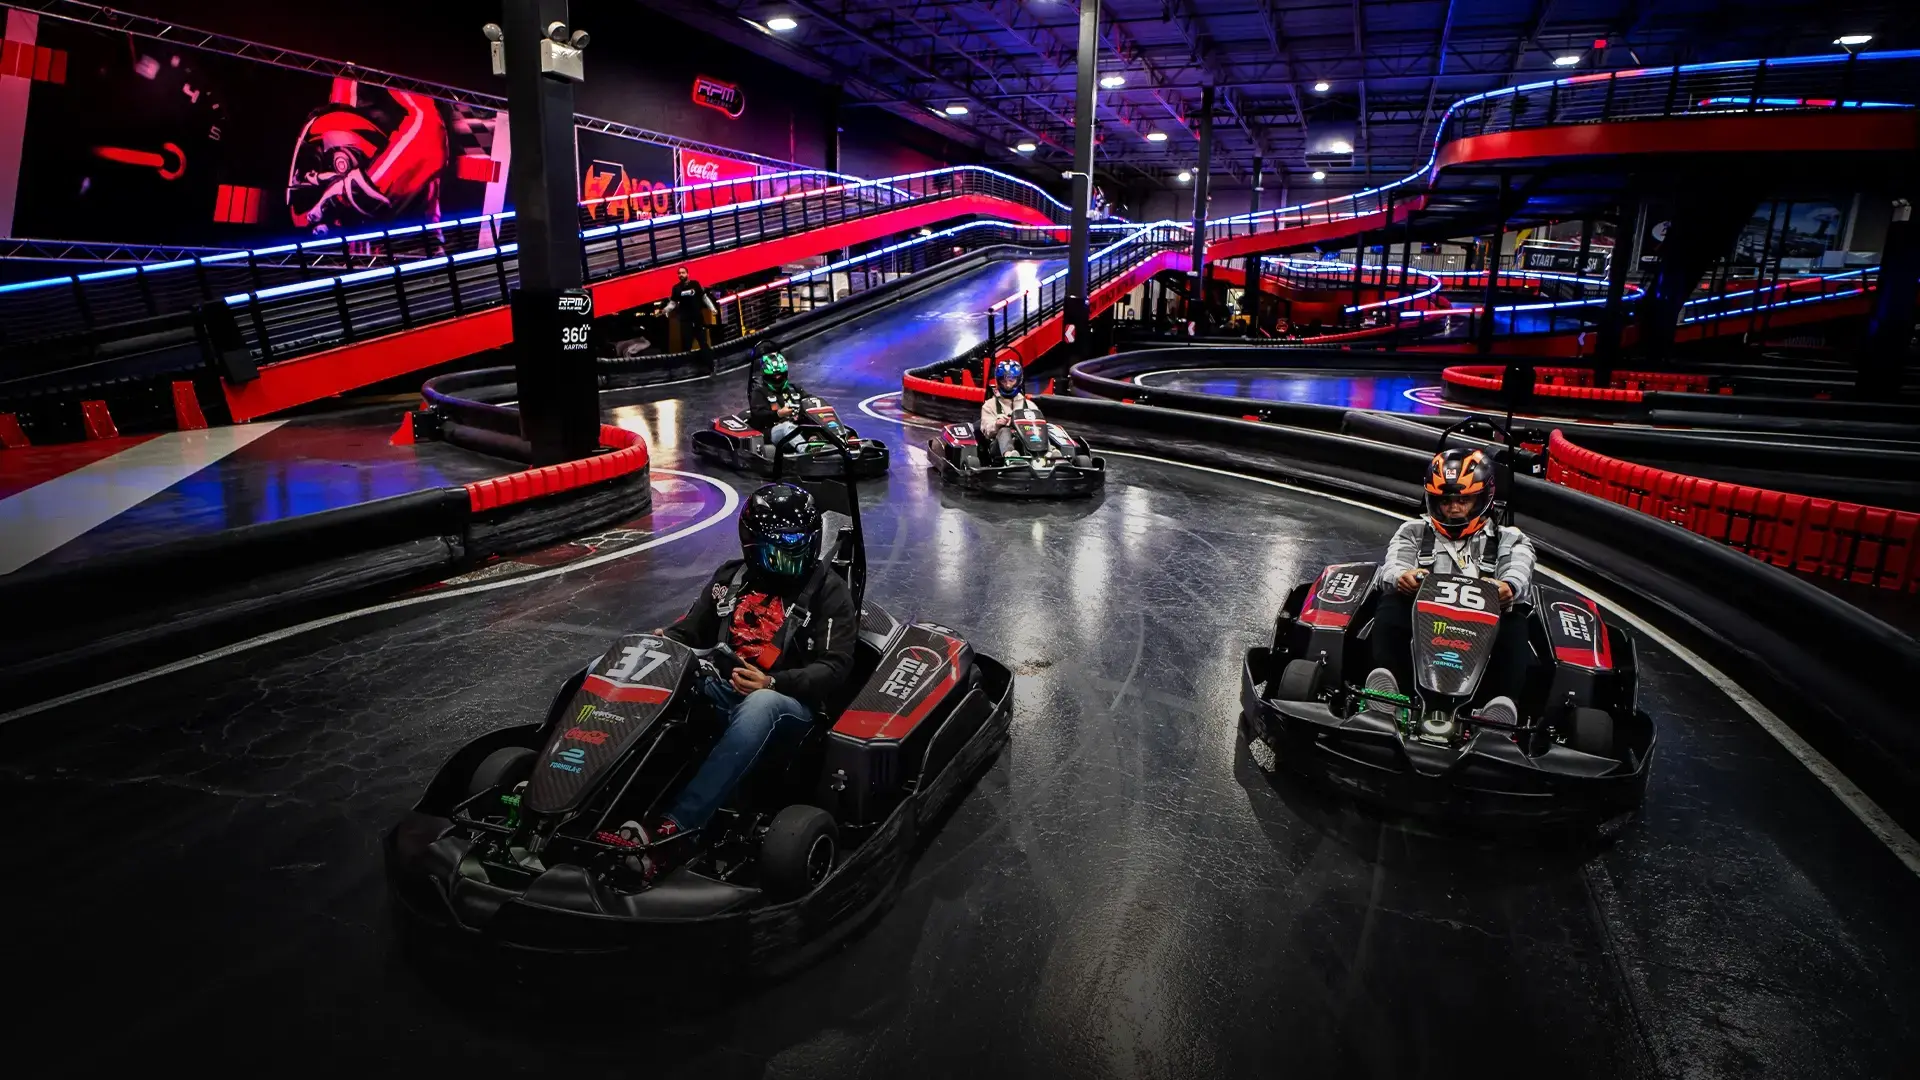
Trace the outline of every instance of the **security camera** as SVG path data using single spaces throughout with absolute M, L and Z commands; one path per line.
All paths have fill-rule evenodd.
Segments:
M 574 30 L 571 35 L 570 43 L 574 49 L 585 49 L 589 44 L 591 39 L 589 34 L 582 30 Z
M 570 31 L 565 23 L 558 21 L 553 21 L 546 29 L 546 36 L 556 43 L 567 43 Z
M 500 42 L 504 40 L 504 36 L 502 28 L 497 23 L 486 23 L 482 29 L 483 34 L 489 41 L 496 42 Z

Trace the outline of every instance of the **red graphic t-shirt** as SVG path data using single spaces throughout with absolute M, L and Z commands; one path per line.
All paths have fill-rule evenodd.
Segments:
M 740 658 L 763 671 L 771 671 L 781 651 L 771 643 L 784 622 L 786 614 L 785 602 L 780 597 L 757 592 L 748 592 L 738 599 L 731 623 L 731 647 Z

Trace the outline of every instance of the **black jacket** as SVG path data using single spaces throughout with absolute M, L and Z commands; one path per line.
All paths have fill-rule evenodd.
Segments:
M 775 675 L 775 689 L 817 709 L 847 682 L 853 667 L 859 620 L 849 588 L 841 577 L 822 563 L 805 579 L 783 591 L 774 591 L 787 606 L 786 643 L 770 674 Z M 731 593 L 745 561 L 735 559 L 720 566 L 684 617 L 665 629 L 665 636 L 696 648 L 709 648 L 723 641 L 730 619 L 718 612 L 718 602 Z M 749 580 L 737 591 L 759 591 L 757 582 Z
M 789 379 L 784 392 L 776 392 L 756 373 L 750 380 L 748 420 L 751 425 L 764 434 L 770 435 L 773 427 L 783 421 L 775 412 L 776 407 L 783 405 L 795 408 L 797 412 L 792 422 L 800 422 L 804 419 L 797 414 L 801 400 L 807 395 Z

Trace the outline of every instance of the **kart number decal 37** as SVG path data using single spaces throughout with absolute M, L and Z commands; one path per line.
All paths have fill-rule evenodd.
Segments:
M 589 670 L 578 692 L 567 702 L 530 777 L 525 806 L 534 813 L 568 812 L 580 806 L 621 758 L 668 708 L 693 654 L 678 642 L 651 635 L 632 635 L 615 642 Z

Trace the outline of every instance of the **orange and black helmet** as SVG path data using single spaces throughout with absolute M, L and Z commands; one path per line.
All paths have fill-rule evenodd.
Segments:
M 1431 524 L 1438 533 L 1452 539 L 1462 539 L 1480 531 L 1490 520 L 1495 492 L 1493 463 L 1486 453 L 1478 449 L 1456 448 L 1437 453 L 1430 462 L 1424 486 L 1425 509 Z M 1470 506 L 1464 515 L 1448 515 L 1442 512 L 1442 501 L 1467 498 Z

